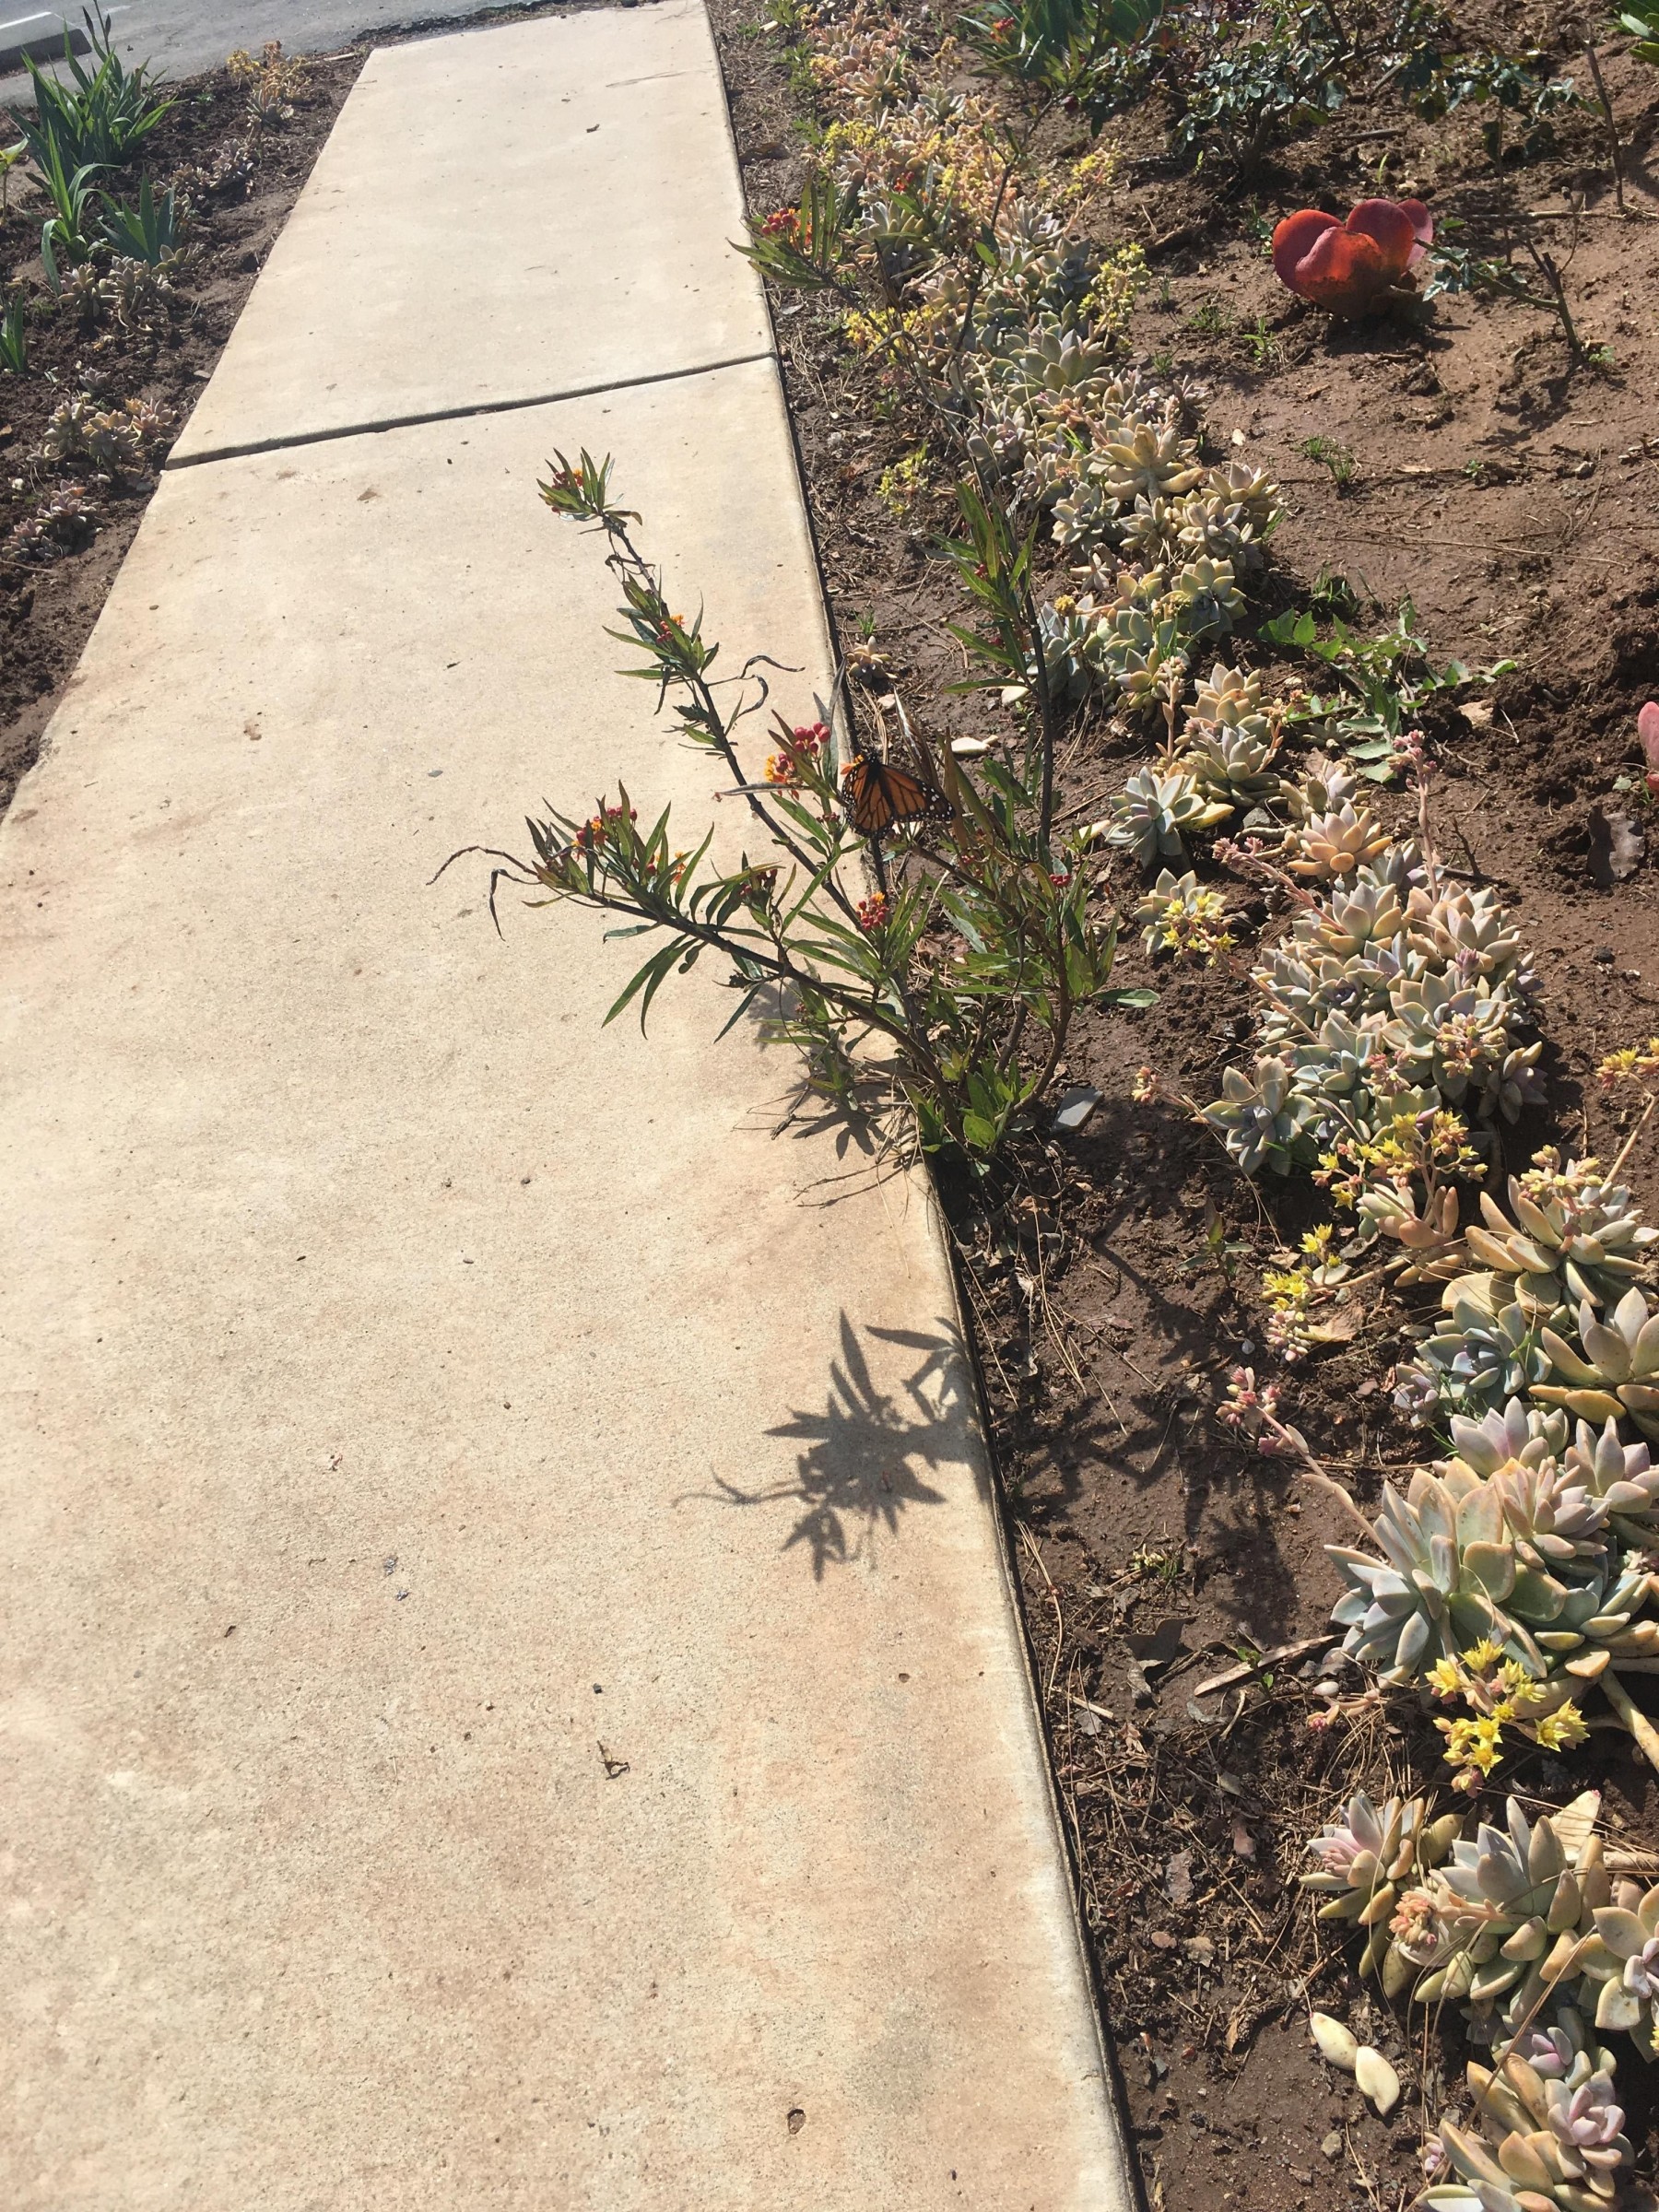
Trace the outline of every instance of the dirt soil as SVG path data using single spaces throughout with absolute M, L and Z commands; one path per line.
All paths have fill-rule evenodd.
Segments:
M 219 70 L 178 85 L 177 105 L 147 142 L 144 164 L 158 194 L 175 185 L 194 211 L 189 241 L 199 257 L 178 283 L 175 308 L 145 329 L 125 330 L 107 313 L 96 326 L 50 300 L 39 250 L 44 196 L 25 168 L 13 172 L 9 208 L 0 227 L 0 258 L 8 288 L 21 286 L 29 309 L 27 375 L 0 372 L 0 808 L 30 762 L 156 485 L 155 466 L 184 422 L 363 63 L 365 49 L 312 62 L 282 124 L 251 134 L 245 88 Z M 135 397 L 165 409 L 166 431 L 143 474 L 100 479 L 85 461 L 48 463 L 40 453 L 51 413 L 67 395 L 93 394 L 102 407 Z M 95 536 L 73 547 L 23 550 L 12 535 L 58 488 L 80 485 L 94 513 Z M 124 197 L 136 198 L 140 170 L 111 183 Z
M 1220 1429 L 1212 1413 L 1235 1364 L 1265 1369 L 1259 1271 L 1317 1215 L 1308 1181 L 1247 1182 L 1180 1104 L 1217 1097 L 1222 1067 L 1248 1053 L 1253 941 L 1277 924 L 1261 897 L 1231 888 L 1241 946 L 1210 970 L 1152 964 L 1126 931 L 1118 980 L 1160 990 L 1151 1012 L 1093 1014 L 1074 1033 L 1065 1076 L 1105 1095 L 1082 1131 L 1032 1145 L 993 1195 L 947 1184 L 1077 1868 L 1149 2203 L 1184 2212 L 1231 2203 L 1261 2212 L 1404 2205 L 1422 2183 L 1416 2146 L 1456 2096 L 1465 2051 L 1455 2023 L 1428 2036 L 1371 1995 L 1294 1886 L 1304 1843 L 1353 1787 L 1446 1782 L 1428 1712 L 1383 1714 L 1324 1645 L 1203 1697 L 1200 1687 L 1253 1653 L 1324 1635 L 1337 1583 L 1321 1547 L 1351 1537 L 1336 1508 Z M 1549 1105 L 1499 1131 L 1506 1172 L 1547 1141 L 1610 1157 L 1634 1111 L 1598 1091 L 1597 1060 L 1659 1030 L 1659 843 L 1628 879 L 1610 880 L 1595 810 L 1641 810 L 1637 708 L 1659 688 L 1659 179 L 1648 166 L 1659 128 L 1659 76 L 1613 43 L 1602 59 L 1623 143 L 1627 219 L 1617 212 L 1599 113 L 1569 109 L 1541 142 L 1492 165 L 1473 120 L 1420 123 L 1387 94 L 1290 143 L 1245 187 L 1171 160 L 1157 101 L 1104 128 L 1124 163 L 1082 225 L 1102 242 L 1141 240 L 1151 268 L 1132 339 L 1206 386 L 1210 444 L 1272 470 L 1288 495 L 1259 611 L 1339 598 L 1369 633 L 1410 597 L 1434 659 L 1515 670 L 1439 696 L 1422 717 L 1438 767 L 1432 829 L 1447 860 L 1500 890 L 1535 955 Z M 917 445 L 914 425 L 888 419 L 830 309 L 774 300 L 790 399 L 832 608 L 844 641 L 868 629 L 930 739 L 984 733 L 997 710 L 942 691 L 962 665 L 942 625 L 961 616 L 928 539 L 953 518 L 944 498 L 897 517 L 877 494 L 882 471 Z M 1583 337 L 1611 354 L 1571 374 L 1559 326 L 1536 308 L 1454 297 L 1398 318 L 1347 327 L 1294 300 L 1275 280 L 1264 242 L 1279 216 L 1309 203 L 1338 212 L 1372 191 L 1418 195 L 1477 242 L 1522 211 L 1559 259 Z M 1435 1301 L 1380 1300 L 1359 1337 L 1286 1371 L 1283 1408 L 1362 1503 L 1430 1449 L 1392 1413 L 1388 1373 Z M 801 188 L 803 89 L 785 39 L 743 0 L 712 0 L 747 194 L 757 218 L 793 202 Z M 1562 1762 L 1536 1752 L 1507 1763 L 1498 1780 L 1546 1801 L 1600 1786 L 1611 1828 L 1654 1841 L 1657 1779 L 1617 1732 Z M 1313 2054 L 1305 2025 L 1310 2003 L 1344 2015 L 1394 2060 L 1407 2093 L 1386 2122 Z M 1090 819 L 1146 750 L 1103 719 L 1078 727 L 1063 776 L 1065 815 Z M 1559 9 L 1453 9 L 1469 43 L 1541 44 L 1587 88 L 1577 18 Z M 1619 2068 L 1641 2174 L 1654 2174 L 1653 2084 L 1637 2062 Z M 1647 1128 L 1626 1169 L 1650 1218 L 1659 1218 L 1659 1125 Z M 1310 437 L 1347 449 L 1347 481 L 1303 453 Z M 1132 904 L 1139 875 L 1126 856 L 1113 877 Z M 1154 1099 L 1131 1096 L 1141 1066 L 1159 1078 Z

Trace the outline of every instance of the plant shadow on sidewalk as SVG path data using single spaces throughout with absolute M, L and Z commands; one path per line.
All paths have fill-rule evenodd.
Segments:
M 829 1387 L 822 1411 L 796 1410 L 766 1434 L 800 1442 L 795 1480 L 749 1492 L 720 1480 L 717 1493 L 727 1504 L 760 1508 L 792 1501 L 801 1509 L 781 1548 L 806 1548 L 817 1581 L 829 1567 L 849 1565 L 866 1556 L 881 1533 L 895 1537 L 909 1509 L 948 1503 L 948 1493 L 926 1477 L 964 1465 L 964 1441 L 973 1434 L 975 1416 L 970 1371 L 955 1324 L 940 1320 L 937 1334 L 873 1326 L 861 1331 L 843 1311 L 840 1320 L 840 1352 L 830 1364 Z M 892 1385 L 884 1385 L 873 1372 L 860 1337 L 917 1354 L 917 1365 Z

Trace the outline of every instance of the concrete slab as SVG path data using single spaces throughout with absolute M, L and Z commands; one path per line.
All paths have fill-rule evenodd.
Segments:
M 377 51 L 371 55 L 172 456 L 176 461 L 471 408 L 524 403 L 756 357 L 771 345 L 763 300 L 749 268 L 725 243 L 743 234 L 741 197 L 712 33 L 698 0 L 653 0 L 653 5 L 581 13 Z
M 660 1000 L 652 1038 L 598 1022 L 627 966 L 587 915 L 509 910 L 498 942 L 474 865 L 428 880 L 457 844 L 506 838 L 527 806 L 629 784 L 708 816 L 706 764 L 676 747 L 598 629 L 615 601 L 592 543 L 538 506 L 533 477 L 554 445 L 612 448 L 669 574 L 729 643 L 808 665 L 786 700 L 803 712 L 825 642 L 774 370 L 762 364 L 575 403 L 185 469 L 163 480 L 36 768 L 0 832 L 0 1284 L 5 1877 L 0 2197 L 11 2212 L 425 2207 L 1101 2212 L 1129 2200 L 946 1268 L 921 1183 L 877 1182 L 832 1141 L 770 1135 L 783 1072 L 737 1036 L 715 1045 L 723 994 L 700 973 Z

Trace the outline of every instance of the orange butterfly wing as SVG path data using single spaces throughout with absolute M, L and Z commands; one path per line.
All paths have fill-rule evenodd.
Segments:
M 900 823 L 938 815 L 947 808 L 942 794 L 909 772 L 860 752 L 850 761 L 841 777 L 841 790 L 853 828 L 863 836 L 877 836 Z

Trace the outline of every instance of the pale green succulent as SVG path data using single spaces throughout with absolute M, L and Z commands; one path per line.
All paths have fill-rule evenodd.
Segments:
M 1361 795 L 1361 780 L 1345 760 L 1314 757 L 1300 781 L 1287 782 L 1284 794 L 1287 809 L 1293 822 L 1301 822 L 1334 811 Z M 1375 866 L 1362 873 L 1362 879 L 1372 880 L 1379 874 Z M 1400 886 L 1390 877 L 1390 888 L 1397 891 Z
M 1535 1382 L 1532 1394 L 1544 1403 L 1561 1405 L 1590 1421 L 1616 1420 L 1628 1414 L 1647 1437 L 1659 1439 L 1659 1314 L 1653 1314 L 1641 1291 L 1632 1287 L 1600 1321 L 1587 1298 L 1578 1310 L 1578 1343 L 1576 1347 L 1555 1326 L 1544 1325 L 1540 1339 L 1558 1381 Z
M 1231 806 L 1248 807 L 1263 804 L 1277 793 L 1279 782 L 1274 764 L 1277 750 L 1277 738 L 1262 717 L 1251 718 L 1263 724 L 1260 733 L 1251 727 L 1204 724 L 1189 718 L 1184 734 L 1185 745 L 1182 765 L 1195 779 L 1202 793 Z
M 1369 869 L 1360 869 L 1350 882 L 1335 882 L 1317 911 L 1305 938 L 1311 949 L 1337 962 L 1344 971 L 1349 963 L 1368 959 L 1373 947 L 1388 949 L 1405 935 L 1405 916 L 1396 888 L 1390 882 L 1378 882 Z M 1379 985 L 1384 982 L 1381 970 L 1377 971 Z
M 1073 477 L 1063 495 L 1053 478 L 1051 527 L 1055 544 L 1063 552 L 1093 546 L 1100 542 L 1113 515 L 1112 505 L 1098 483 L 1087 477 Z
M 1159 429 L 1143 423 L 1130 437 L 1105 444 L 1102 454 L 1111 470 L 1103 478 L 1103 489 L 1120 506 L 1126 506 L 1140 499 L 1169 500 L 1188 492 L 1203 479 L 1204 470 L 1193 463 L 1193 449 L 1171 426 Z
M 1418 1372 L 1429 1379 L 1438 1398 L 1449 1407 L 1473 1416 L 1498 1407 L 1546 1380 L 1552 1365 L 1542 1337 L 1542 1324 L 1536 1311 L 1512 1299 L 1500 1302 L 1500 1287 L 1492 1277 L 1465 1277 L 1449 1285 L 1442 1300 L 1450 1317 L 1417 1346 L 1413 1360 L 1401 1370 L 1402 1380 Z
M 1479 1198 L 1485 1227 L 1472 1225 L 1465 1234 L 1469 1254 L 1483 1266 L 1512 1281 L 1514 1295 L 1547 1310 L 1587 1302 L 1597 1309 L 1651 1273 L 1645 1254 L 1659 1238 L 1659 1230 L 1645 1226 L 1627 1187 L 1601 1182 L 1594 1159 L 1571 1162 L 1563 1170 L 1552 1147 L 1536 1155 L 1532 1171 L 1508 1180 L 1511 1220 L 1487 1192 Z
M 1490 2137 L 1445 2118 L 1423 2159 L 1430 2186 L 1417 2203 L 1458 2212 L 1614 2212 L 1633 2156 L 1616 2088 L 1616 2054 L 1594 2039 L 1583 2014 L 1594 2002 L 1596 2029 L 1628 2031 L 1648 2058 L 1659 2053 L 1659 1891 L 1612 1880 L 1595 1828 L 1600 1797 L 1592 1792 L 1534 1821 L 1511 1794 L 1500 1822 L 1484 1821 L 1466 1838 L 1458 1815 L 1427 1827 L 1421 1803 L 1393 1801 L 1382 1815 L 1360 1796 L 1309 1846 L 1323 1863 L 1301 1885 L 1328 1899 L 1319 1917 L 1356 1924 L 1366 1933 L 1361 1971 L 1379 1973 L 1385 1994 L 1428 2006 L 1460 2002 L 1477 2041 L 1490 2043 L 1490 2065 L 1471 2058 L 1466 2070 L 1477 2125 L 1492 2129 Z
M 1090 695 L 1098 681 L 1094 641 L 1098 618 L 1073 601 L 1059 606 L 1047 603 L 1039 609 L 1039 627 L 1044 669 L 1051 693 L 1068 702 L 1076 702 Z
M 1282 517 L 1278 487 L 1269 474 L 1241 459 L 1210 468 L 1205 478 L 1204 490 L 1242 510 L 1259 536 L 1267 535 Z
M 1195 685 L 1191 719 L 1224 730 L 1250 734 L 1265 740 L 1272 735 L 1272 724 L 1263 709 L 1261 677 L 1217 661 L 1207 677 L 1200 677 Z
M 99 307 L 111 312 L 124 328 L 136 330 L 165 324 L 178 299 L 175 280 L 187 267 L 185 253 L 176 250 L 164 253 L 158 264 L 122 255 L 113 258 L 106 274 L 97 280 L 97 297 Z
M 1308 1119 L 1308 1103 L 1293 1088 L 1291 1069 L 1285 1061 L 1267 1054 L 1258 1058 L 1251 1071 L 1233 1066 L 1223 1073 L 1223 1099 L 1203 1109 L 1203 1120 L 1221 1135 L 1228 1152 L 1245 1173 L 1255 1173 L 1265 1164 L 1283 1175 L 1288 1171 Z
M 1074 394 L 1109 374 L 1113 354 L 1110 343 L 1093 341 L 1073 327 L 1033 328 L 1024 347 L 1012 357 L 1014 369 L 1029 387 L 1052 393 Z
M 969 453 L 977 465 L 990 475 L 1003 477 L 1014 474 L 1024 465 L 1030 444 L 1030 424 L 1019 409 L 1008 413 L 989 415 L 967 429 L 964 439 Z
M 1488 1477 L 1513 1462 L 1532 1468 L 1559 1458 L 1568 1446 L 1570 1425 L 1564 1414 L 1527 1405 L 1520 1396 L 1511 1396 L 1501 1409 L 1493 1408 L 1478 1420 L 1453 1414 L 1449 1427 L 1457 1457 L 1436 1468 L 1442 1473 L 1445 1465 L 1454 1465 L 1477 1477 Z
M 1620 1884 L 1620 1897 L 1594 1912 L 1594 1936 L 1581 1958 L 1581 1970 L 1595 1994 L 1594 2022 L 1597 2028 L 1629 2032 L 1648 2059 L 1659 2056 L 1659 1886 L 1635 1894 L 1635 1884 Z
M 1111 610 L 1096 626 L 1091 647 L 1098 666 L 1115 680 L 1123 705 L 1140 709 L 1159 702 L 1160 677 L 1173 663 L 1184 666 L 1179 623 L 1171 618 L 1154 620 L 1139 606 L 1118 606 Z M 1227 808 L 1210 812 L 1203 821 L 1192 817 L 1192 827 L 1203 829 L 1226 817 Z
M 1193 777 L 1182 773 L 1163 775 L 1147 767 L 1134 774 L 1112 803 L 1113 828 L 1108 833 L 1110 841 L 1129 846 L 1143 867 L 1149 867 L 1159 855 L 1176 856 L 1184 853 L 1183 835 L 1208 829 L 1226 818 L 1231 808 L 1205 798 Z
M 1311 1101 L 1328 1107 L 1335 1100 L 1347 1101 L 1365 1088 L 1372 1057 L 1376 1050 L 1379 1016 L 1359 1024 L 1339 1012 L 1328 1015 L 1312 1038 L 1294 1047 L 1289 1055 L 1298 1091 Z
M 1524 2212 L 1555 2205 L 1566 2212 L 1610 2212 L 1619 2194 L 1619 2175 L 1633 2160 L 1633 2147 L 1623 2132 L 1625 2113 L 1616 2100 L 1613 2054 L 1600 2050 L 1597 2065 L 1583 2051 L 1576 2054 L 1569 2078 L 1545 2074 L 1512 2051 L 1495 2070 L 1471 2064 L 1467 2073 L 1478 2113 L 1507 2131 L 1494 2146 L 1443 2121 L 1439 2138 L 1453 2171 L 1468 2186 L 1467 2201 L 1492 2207 L 1504 2194 Z M 1421 2202 L 1444 2205 L 1456 2201 L 1456 2194 L 1432 2189 Z
M 1325 1900 L 1317 1912 L 1320 1921 L 1359 1924 L 1369 1932 L 1359 1971 L 1369 1972 L 1379 1970 L 1389 1947 L 1388 1922 L 1404 1882 L 1441 1863 L 1461 1828 L 1463 1816 L 1454 1814 L 1428 1824 L 1424 1800 L 1392 1798 L 1379 1810 L 1363 1791 L 1351 1798 L 1342 1814 L 1306 1846 L 1321 1859 L 1318 1870 L 1299 1877 L 1301 1888 Z
M 1151 562 L 1162 561 L 1171 549 L 1173 533 L 1168 505 L 1161 498 L 1142 496 L 1125 512 L 1117 512 L 1111 535 L 1119 550 L 1133 559 Z M 1111 497 L 1104 489 L 1100 495 L 1103 500 Z
M 1332 1618 L 1347 1630 L 1344 1648 L 1390 1682 L 1408 1683 L 1485 1640 L 1522 1665 L 1556 1708 L 1571 1691 L 1548 1678 L 1559 1672 L 1580 1684 L 1594 1680 L 1615 1661 L 1647 1660 L 1659 1653 L 1659 1623 L 1645 1616 L 1655 1584 L 1642 1554 L 1611 1547 L 1608 1506 L 1569 1467 L 1538 1447 L 1555 1435 L 1547 1423 L 1529 1433 L 1521 1455 L 1491 1465 L 1502 1439 L 1518 1432 L 1517 1407 L 1512 1401 L 1502 1416 L 1460 1425 L 1461 1456 L 1413 1474 L 1406 1497 L 1387 1486 L 1372 1529 L 1382 1559 L 1346 1547 L 1326 1547 L 1347 1586 Z
M 1521 1048 L 1512 1043 L 1512 1032 L 1524 1015 L 1507 988 L 1477 975 L 1465 981 L 1456 970 L 1426 969 L 1403 980 L 1390 996 L 1392 1017 L 1387 1041 L 1403 1070 L 1416 1082 L 1434 1085 L 1450 1102 L 1460 1103 L 1471 1091 L 1488 1111 L 1493 1104 L 1510 1120 L 1517 1119 L 1523 1104 L 1541 1102 L 1544 1093 L 1535 1071 L 1542 1042 Z
M 1177 957 L 1198 955 L 1212 958 L 1231 944 L 1224 899 L 1219 892 L 1200 887 L 1191 870 L 1179 877 L 1165 868 L 1136 905 L 1131 918 L 1142 930 L 1147 952 L 1170 951 Z
M 1239 573 L 1253 573 L 1264 565 L 1265 556 L 1260 541 L 1265 531 L 1244 506 L 1201 486 L 1172 503 L 1167 512 L 1174 544 L 1183 554 L 1225 558 Z
M 1610 1535 L 1638 1549 L 1652 1547 L 1659 1536 L 1659 1469 L 1653 1466 L 1646 1443 L 1626 1443 L 1619 1435 L 1616 1418 L 1609 1417 L 1599 1433 L 1589 1422 L 1578 1421 L 1574 1441 L 1567 1450 L 1565 1463 L 1570 1475 L 1606 1506 Z
M 1514 1542 L 1506 1539 L 1499 1500 L 1481 1486 L 1459 1498 L 1433 1474 L 1418 1469 L 1405 1496 L 1386 1484 L 1372 1530 L 1382 1559 L 1347 1547 L 1325 1547 L 1346 1586 L 1331 1618 L 1347 1630 L 1343 1649 L 1391 1683 L 1412 1682 L 1437 1662 L 1488 1639 L 1541 1676 L 1547 1666 L 1531 1638 L 1501 1609 L 1516 1590 L 1517 1562 Z
M 1512 1118 L 1539 1091 L 1535 1065 L 1542 1045 L 1520 1043 L 1517 1032 L 1529 1015 L 1518 975 L 1481 972 L 1484 959 L 1500 971 L 1510 959 L 1508 935 L 1489 928 L 1489 910 L 1478 910 L 1480 945 L 1458 937 L 1461 891 L 1425 900 L 1419 897 L 1423 858 L 1409 844 L 1390 846 L 1368 863 L 1347 867 L 1318 900 L 1297 915 L 1287 936 L 1265 953 L 1252 974 L 1262 1001 L 1261 1043 L 1294 1064 L 1298 1088 L 1315 1105 L 1306 1126 L 1312 1147 L 1324 1152 L 1344 1139 L 1374 1137 L 1400 1120 L 1459 1104 Z M 1346 826 L 1348 783 L 1335 771 L 1288 794 L 1312 868 L 1326 865 L 1323 843 L 1339 833 L 1358 852 L 1370 841 L 1356 812 L 1351 835 Z M 1482 1379 L 1474 1409 L 1499 1403 L 1517 1386 L 1492 1344 L 1475 1347 Z M 1450 1368 L 1462 1347 L 1446 1344 L 1441 1331 L 1429 1359 Z M 1424 1387 L 1420 1371 L 1403 1379 L 1416 1410 Z M 1453 1400 L 1462 1406 L 1467 1377 L 1458 1369 Z M 1501 1341 L 1520 1334 L 1505 1323 L 1494 1333 Z M 1488 1315 L 1478 1334 L 1492 1336 Z
M 1170 580 L 1168 597 L 1187 637 L 1194 639 L 1210 634 L 1227 635 L 1244 610 L 1244 601 L 1235 583 L 1232 563 L 1226 559 L 1217 559 L 1205 556 L 1188 560 Z
M 1329 880 L 1357 875 L 1359 868 L 1383 853 L 1392 840 L 1367 807 L 1356 807 L 1351 800 L 1347 800 L 1325 813 L 1305 815 L 1287 836 L 1284 849 L 1288 867 L 1295 875 Z
M 53 411 L 42 440 L 41 455 L 50 461 L 84 458 L 117 476 L 133 473 L 142 466 L 147 446 L 166 432 L 166 412 L 147 400 L 130 398 L 106 408 L 86 393 L 65 399 Z
M 1530 1824 L 1513 1796 L 1507 1801 L 1503 1828 L 1483 1821 L 1475 1837 L 1453 1844 L 1452 1858 L 1403 1896 L 1392 1924 L 1393 1947 L 1382 1979 L 1396 1994 L 1409 1983 L 1412 2001 L 1428 2005 L 1456 1999 L 1490 2044 L 1501 2069 L 1471 2065 L 1469 2077 L 1480 2109 L 1504 2124 L 1514 2124 L 1507 2099 L 1525 2086 L 1546 2110 L 1552 2079 L 1571 2096 L 1605 2054 L 1585 2052 L 1583 2028 L 1570 2002 L 1581 1990 L 1582 1961 L 1596 1913 L 1612 1897 L 1612 1885 L 1593 1824 L 1600 1800 L 1592 1793 Z M 1533 2032 L 1546 2002 L 1557 2006 L 1557 2031 Z M 1538 2080 L 1528 2086 L 1522 2068 L 1530 2068 Z M 1491 2093 L 1495 2076 L 1505 2086 Z
M 1412 889 L 1408 910 L 1414 945 L 1441 961 L 1454 962 L 1492 981 L 1513 981 L 1516 988 L 1527 994 L 1535 989 L 1535 979 L 1526 967 L 1523 941 L 1489 888 L 1443 884 L 1435 895 L 1421 887 Z

